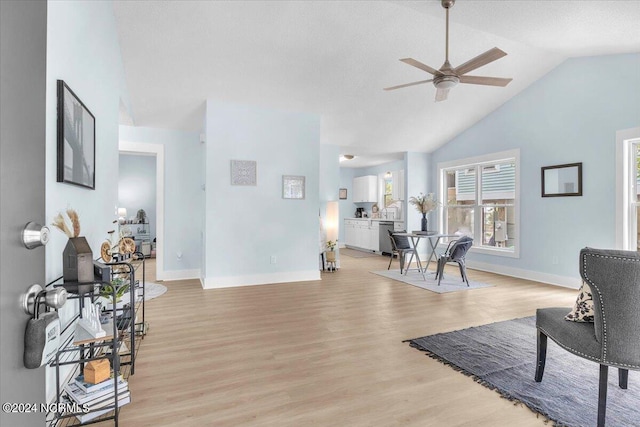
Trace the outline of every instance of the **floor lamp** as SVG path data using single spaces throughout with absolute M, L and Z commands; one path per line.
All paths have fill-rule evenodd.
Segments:
M 327 234 L 327 241 L 337 242 L 339 233 L 339 203 L 336 201 L 329 201 L 327 204 L 325 226 Z M 330 271 L 331 270 L 337 268 L 336 250 L 328 250 L 326 253 Z

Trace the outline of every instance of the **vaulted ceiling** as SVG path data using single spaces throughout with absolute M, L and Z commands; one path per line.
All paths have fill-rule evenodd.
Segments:
M 381 88 L 431 78 L 427 73 L 397 60 L 409 56 L 438 69 L 444 61 L 445 13 L 439 1 L 116 1 L 114 6 L 135 125 L 201 131 L 206 99 L 317 113 L 322 116 L 321 143 L 341 146 L 341 152 L 359 156 L 350 166 L 363 166 L 395 159 L 403 151 L 433 151 L 481 119 L 569 57 L 640 52 L 640 1 L 488 1 L 458 0 L 450 13 L 450 61 L 454 67 L 497 45 L 509 55 L 473 72 L 478 75 L 514 78 L 506 88 L 462 84 L 452 89 L 446 102 L 434 103 L 435 88 L 429 83 L 385 93 Z

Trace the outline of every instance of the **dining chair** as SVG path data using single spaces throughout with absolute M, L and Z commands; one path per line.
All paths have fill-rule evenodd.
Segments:
M 409 253 L 411 254 L 407 268 L 409 268 L 416 252 L 409 241 L 408 237 L 404 236 L 398 236 L 393 233 L 407 233 L 404 230 L 400 231 L 395 231 L 387 230 L 392 246 L 392 252 L 388 268 L 389 271 L 394 255 L 397 255 L 400 265 L 400 273 L 402 274 L 404 270 L 405 258 L 406 254 Z
M 536 311 L 537 343 L 537 362 L 535 376 L 535 382 L 542 382 L 545 365 L 547 349 L 547 338 L 550 338 L 566 351 L 599 364 L 599 383 L 597 427 L 605 426 L 608 372 L 609 367 L 618 368 L 618 384 L 621 389 L 628 389 L 628 370 L 640 370 L 640 280 L 640 253 L 631 251 L 608 250 L 585 248 L 580 251 L 580 273 L 583 280 L 590 288 L 593 295 L 594 313 L 593 322 L 578 322 L 565 320 L 565 315 L 572 310 L 564 307 L 542 308 Z
M 468 251 L 471 247 L 473 243 L 473 239 L 467 236 L 463 236 L 458 239 L 450 241 L 445 252 L 438 257 L 437 262 L 436 278 L 438 279 L 438 286 L 439 286 L 444 273 L 444 268 L 447 262 L 456 262 L 459 267 L 462 279 L 469 287 L 469 282 L 466 273 L 466 267 L 465 258 Z

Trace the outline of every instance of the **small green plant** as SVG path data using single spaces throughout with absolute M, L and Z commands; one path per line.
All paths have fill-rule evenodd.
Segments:
M 101 296 L 107 299 L 114 305 L 118 302 L 120 302 L 123 296 L 129 291 L 130 285 L 122 279 L 113 279 L 110 284 L 103 287 L 101 291 Z M 114 288 L 115 292 L 116 301 L 113 301 Z
M 337 244 L 337 240 L 335 241 L 329 240 L 328 242 L 327 240 L 326 246 L 330 251 L 334 251 Z

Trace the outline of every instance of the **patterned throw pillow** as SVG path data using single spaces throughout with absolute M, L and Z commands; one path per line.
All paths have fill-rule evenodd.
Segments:
M 583 282 L 579 292 L 578 297 L 572 311 L 565 316 L 565 320 L 577 322 L 594 322 L 594 306 L 592 293 L 588 283 Z

